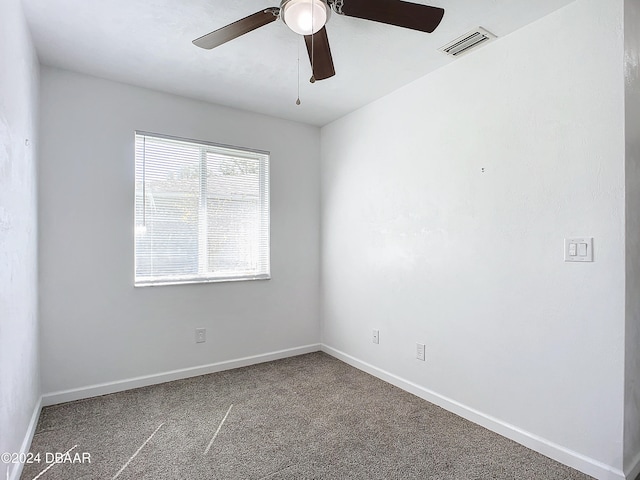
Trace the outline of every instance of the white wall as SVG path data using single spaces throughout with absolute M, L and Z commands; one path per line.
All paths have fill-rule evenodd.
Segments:
M 38 66 L 19 0 L 3 0 L 0 4 L 0 452 L 19 452 L 40 397 L 39 378 L 37 310 L 37 262 L 36 163 L 35 156 L 37 112 Z M 5 478 L 9 465 L 0 462 L 0 477 Z
M 625 413 L 624 458 L 625 472 L 629 472 L 629 478 L 633 479 L 640 474 L 640 3 L 636 0 L 625 0 L 624 20 L 625 28 L 625 96 L 626 196 L 626 322 L 625 341 L 626 345 L 625 370 Z
M 407 382 L 429 398 L 503 432 L 600 478 L 620 478 L 623 465 L 624 340 L 625 316 L 625 172 L 622 1 L 580 0 L 439 70 L 322 129 L 322 281 L 323 343 L 357 362 Z M 563 263 L 563 237 L 595 236 L 595 263 L 586 264 Z M 426 342 L 427 362 L 415 360 L 415 342 Z M 380 345 L 371 342 L 371 328 L 380 328 Z
M 43 392 L 49 393 L 294 348 L 319 342 L 319 128 L 234 110 L 60 70 L 43 67 L 41 80 L 40 241 L 40 268 Z M 140 288 L 133 288 L 134 136 L 135 129 L 271 151 L 271 211 L 272 279 L 268 281 L 239 282 Z M 207 343 L 195 345 L 194 328 L 207 327 Z

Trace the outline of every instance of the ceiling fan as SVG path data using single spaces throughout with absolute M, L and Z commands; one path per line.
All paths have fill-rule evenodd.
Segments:
M 433 32 L 441 22 L 445 12 L 442 8 L 407 2 L 400 0 L 282 0 L 280 6 L 263 9 L 253 14 L 194 40 L 194 45 L 206 49 L 212 49 L 281 18 L 288 27 L 296 33 L 304 36 L 312 68 L 311 82 L 332 77 L 335 73 L 327 32 L 325 26 L 332 11 L 336 14 L 379 22 L 429 33 Z

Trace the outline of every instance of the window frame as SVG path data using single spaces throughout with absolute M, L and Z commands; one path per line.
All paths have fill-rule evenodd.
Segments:
M 182 137 L 156 133 L 135 129 L 134 134 L 134 258 L 134 288 L 173 285 L 196 284 L 261 280 L 271 280 L 270 186 L 270 152 L 262 150 Z M 149 277 L 138 276 L 137 269 L 138 258 L 137 249 L 137 229 L 138 225 L 137 200 L 138 192 L 137 185 L 138 181 L 137 164 L 137 140 L 139 136 L 178 142 L 187 143 L 201 148 L 198 180 L 199 186 L 197 213 L 200 219 L 204 205 L 204 231 L 202 221 L 198 220 L 198 274 L 166 276 L 156 279 Z M 208 192 L 206 186 L 206 175 L 202 175 L 203 167 L 207 165 L 207 153 L 235 158 L 241 158 L 246 153 L 246 158 L 258 160 L 259 169 L 258 178 L 260 191 L 258 209 L 261 228 L 266 230 L 266 273 L 250 275 L 240 273 L 229 275 L 212 275 L 206 273 L 209 258 L 207 251 L 208 245 L 206 206 L 208 198 Z

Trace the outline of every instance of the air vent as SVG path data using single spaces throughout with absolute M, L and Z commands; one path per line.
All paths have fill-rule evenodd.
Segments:
M 476 48 L 487 43 L 496 38 L 496 36 L 479 26 L 478 28 L 471 31 L 440 48 L 439 50 L 451 56 L 457 57 L 467 53 Z

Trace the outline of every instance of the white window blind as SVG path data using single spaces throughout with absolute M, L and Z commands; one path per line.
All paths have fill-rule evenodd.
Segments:
M 268 153 L 140 132 L 135 133 L 135 286 L 220 281 L 266 279 L 270 278 L 269 201 L 269 157 Z

